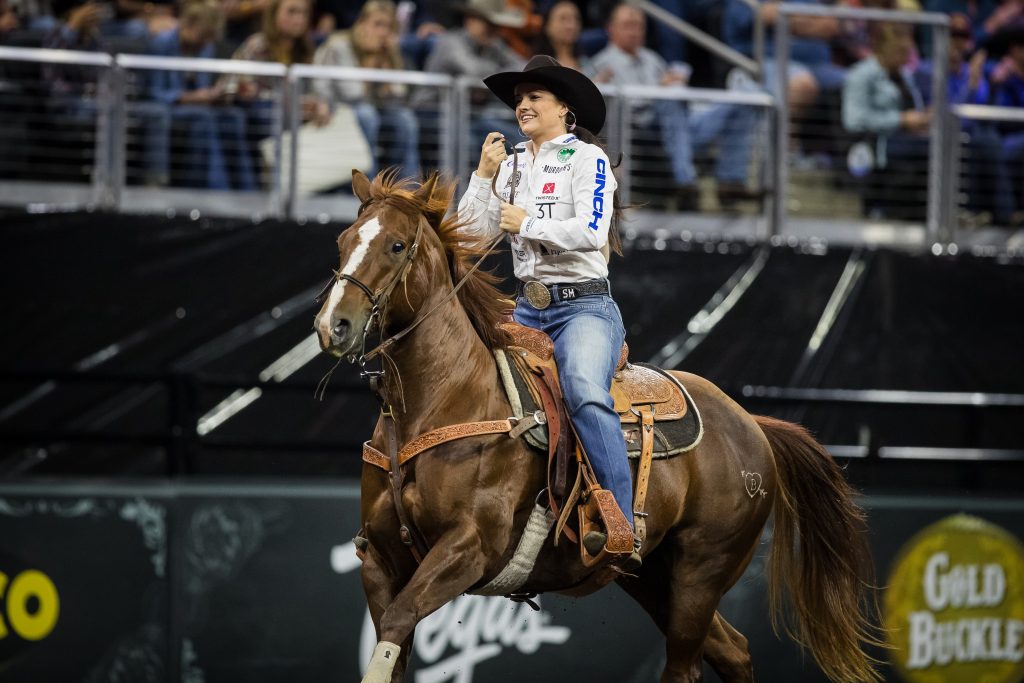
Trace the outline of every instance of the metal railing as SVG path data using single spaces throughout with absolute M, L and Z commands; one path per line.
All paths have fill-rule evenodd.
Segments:
M 929 155 L 931 168 L 944 168 L 952 161 L 944 158 L 949 146 L 943 144 L 943 133 L 949 105 L 946 94 L 949 42 L 949 15 L 935 13 L 861 9 L 831 6 L 800 4 L 781 4 L 775 27 L 776 93 L 779 108 L 776 150 L 787 151 L 790 144 L 790 105 L 788 99 L 788 71 L 792 41 L 791 21 L 793 17 L 812 17 L 902 23 L 932 26 L 933 62 L 932 100 L 935 113 L 931 122 Z M 951 241 L 952 237 L 942 227 L 949 224 L 943 196 L 947 180 L 944 173 L 928 172 L 926 225 L 927 237 L 930 242 Z M 775 158 L 776 176 L 784 187 L 789 187 L 789 154 L 784 152 Z M 777 202 L 774 223 L 782 226 L 786 220 L 786 202 Z
M 763 76 L 764 44 L 764 23 L 759 11 L 759 3 L 755 0 L 742 0 L 754 13 L 753 48 L 753 58 L 747 56 L 715 37 L 695 27 L 691 24 L 648 0 L 629 0 L 629 4 L 633 5 L 655 20 L 669 27 L 686 39 L 704 48 L 716 56 L 747 72 L 757 80 L 761 80 Z
M 954 231 L 980 227 L 992 223 L 999 224 L 1004 221 L 1021 221 L 1024 211 L 1024 159 L 1004 159 L 1004 149 L 1008 136 L 1024 140 L 1024 110 L 1008 107 L 967 104 L 957 104 L 951 108 L 946 130 L 947 151 L 945 156 L 952 161 L 947 169 L 947 210 Z M 999 131 L 1000 124 L 1013 124 L 1014 131 Z
M 409 72 L 219 60 L 181 59 L 0 47 L 0 67 L 14 62 L 40 69 L 73 66 L 90 73 L 85 103 L 68 112 L 57 106 L 74 98 L 53 95 L 39 77 L 11 81 L 0 71 L 0 114 L 5 117 L 12 151 L 0 164 L 0 203 L 105 209 L 119 211 L 289 217 L 299 219 L 351 219 L 357 206 L 351 195 L 328 190 L 303 192 L 303 175 L 316 172 L 313 162 L 303 162 L 301 97 L 323 83 L 405 89 L 405 108 L 412 111 L 419 127 L 420 166 L 464 177 L 475 165 L 479 144 L 472 124 L 490 118 L 517 134 L 511 112 L 494 102 L 475 79 Z M 749 182 L 765 199 L 754 211 L 745 203 L 742 215 L 719 213 L 714 202 L 687 218 L 687 229 L 728 234 L 760 237 L 807 234 L 825 217 L 852 241 L 875 239 L 918 248 L 954 242 L 962 236 L 957 219 L 965 145 L 960 144 L 959 119 L 1020 121 L 1021 112 L 972 106 L 951 111 L 945 94 L 949 43 L 948 19 L 945 15 L 782 4 L 774 31 L 776 71 L 773 93 L 751 90 L 706 90 L 681 87 L 603 86 L 610 107 L 606 132 L 612 154 L 624 153 L 620 182 L 621 197 L 653 210 L 672 185 L 657 128 L 640 125 L 640 103 L 670 104 L 695 116 L 709 107 L 741 107 L 755 112 Z M 934 27 L 933 115 L 927 147 L 930 160 L 919 179 L 923 198 L 916 207 L 927 206 L 922 226 L 896 220 L 880 221 L 861 205 L 865 190 L 828 186 L 820 192 L 818 207 L 797 206 L 794 197 L 808 181 L 824 185 L 850 179 L 844 170 L 795 174 L 789 152 L 793 137 L 785 77 L 792 37 L 790 19 L 798 15 L 869 21 L 903 22 Z M 139 82 L 154 72 L 205 73 L 220 78 L 245 76 L 273 81 L 264 95 L 261 130 L 257 130 L 247 110 L 249 144 L 262 151 L 250 152 L 259 177 L 256 189 L 211 189 L 199 183 L 149 183 L 144 179 L 147 120 L 155 115 Z M 660 211 L 643 210 L 644 230 L 679 230 L 671 201 Z M 392 133 L 383 133 L 371 153 L 387 165 L 387 147 L 402 142 Z M 32 128 L 22 110 L 48 119 L 41 131 L 22 137 L 19 126 Z M 82 137 L 71 146 L 47 136 L 50 129 Z M 186 145 L 188 136 L 172 123 L 170 137 L 172 147 Z M 332 108 L 359 107 L 359 100 L 331 97 Z M 645 170 L 642 149 L 662 155 Z M 65 166 L 47 176 L 46 155 Z M 340 148 L 335 155 L 338 166 L 345 166 L 349 152 Z M 735 136 L 727 136 L 714 152 L 736 143 Z M 835 131 L 823 128 L 826 140 Z M 756 0 L 742 0 L 756 9 Z
M 304 135 L 300 105 L 303 94 L 316 91 L 319 83 L 331 108 L 354 107 L 357 117 L 364 102 L 330 95 L 332 84 L 399 87 L 408 92 L 399 106 L 415 116 L 421 137 L 418 151 L 427 153 L 422 168 L 437 168 L 462 178 L 474 169 L 480 142 L 474 135 L 478 122 L 503 126 L 512 142 L 520 138 L 510 111 L 496 104 L 476 79 L 435 74 L 308 65 L 284 65 L 233 60 L 182 59 L 134 55 L 109 56 L 67 51 L 0 48 L 0 61 L 14 59 L 41 64 L 82 62 L 100 69 L 95 123 L 97 150 L 91 176 L 92 191 L 86 202 L 72 183 L 23 183 L 17 175 L 0 184 L 0 200 L 9 203 L 76 203 L 112 210 L 185 212 L 194 211 L 212 215 L 270 215 L 296 218 L 353 216 L 357 205 L 349 195 L 333 192 L 303 193 L 300 172 L 317 173 L 316 163 L 304 161 L 301 140 Z M 142 182 L 140 165 L 148 162 L 130 150 L 143 149 L 159 116 L 176 120 L 177 105 L 151 101 L 145 83 L 150 73 L 183 72 L 215 75 L 218 79 L 246 77 L 269 81 L 257 102 L 239 99 L 206 107 L 219 115 L 232 107 L 243 111 L 248 138 L 258 138 L 261 151 L 252 162 L 267 166 L 256 190 L 212 190 L 192 181 L 184 187 Z M 630 152 L 638 141 L 632 105 L 638 99 L 698 107 L 702 105 L 744 107 L 771 113 L 773 98 L 762 92 L 608 85 L 604 89 L 610 103 L 608 134 L 610 149 L 627 152 L 621 193 L 628 198 L 633 179 L 629 169 Z M 762 135 L 755 140 L 757 158 L 771 159 L 770 138 Z M 197 143 L 173 128 L 169 140 L 181 146 Z M 758 184 L 779 188 L 761 169 L 752 169 Z M 344 167 L 347 149 L 339 148 L 329 162 Z M 253 123 L 254 104 L 261 105 L 259 128 Z M 762 232 L 777 232 L 777 228 L 760 223 Z M 0 92 L 0 108 L 11 98 Z M 376 140 L 378 149 L 388 140 Z M 759 122 L 770 116 L 756 116 Z

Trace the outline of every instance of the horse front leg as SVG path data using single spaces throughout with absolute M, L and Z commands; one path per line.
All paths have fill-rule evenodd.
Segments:
M 417 623 L 467 590 L 483 577 L 486 564 L 480 538 L 475 529 L 460 529 L 439 539 L 425 557 L 410 580 L 384 610 L 378 625 L 378 643 L 362 683 L 400 683 L 409 652 L 413 632 Z
M 397 566 L 387 562 L 372 545 L 368 550 L 362 568 L 362 582 L 370 616 L 379 642 L 381 641 L 381 620 L 385 611 L 394 601 L 396 597 L 415 570 L 415 564 L 405 547 L 400 548 L 407 566 Z M 385 681 L 402 681 L 407 665 L 412 644 L 413 634 L 411 634 L 401 643 L 399 652 L 375 651 L 367 672 L 368 676 L 374 668 L 373 660 L 381 661 L 393 667 L 391 672 L 386 674 Z

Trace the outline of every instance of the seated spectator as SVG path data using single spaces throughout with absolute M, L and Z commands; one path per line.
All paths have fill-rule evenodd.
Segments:
M 922 96 L 904 70 L 913 48 L 912 28 L 905 24 L 875 24 L 871 32 L 873 54 L 853 67 L 847 75 L 842 98 L 842 120 L 846 131 L 868 134 L 875 138 L 873 169 L 886 172 L 873 196 L 868 198 L 869 212 L 880 212 L 889 217 L 910 220 L 921 220 L 927 201 L 927 178 L 931 113 L 924 109 Z
M 788 100 L 792 116 L 798 116 L 815 102 L 821 90 L 837 91 L 842 87 L 845 69 L 832 63 L 829 42 L 840 34 L 840 23 L 833 18 L 792 16 L 788 22 L 792 36 L 788 70 L 786 77 Z M 754 12 L 742 0 L 728 0 L 722 22 L 722 35 L 725 42 L 748 56 L 753 56 Z M 774 29 L 780 3 L 775 0 L 766 0 L 760 5 L 759 12 L 765 27 L 764 55 L 765 59 L 765 86 L 775 94 L 778 80 L 774 56 Z M 819 0 L 793 0 L 797 4 L 827 4 Z
M 174 17 L 174 3 L 168 0 L 115 0 L 113 4 L 113 16 L 104 22 L 101 28 L 103 34 L 111 38 L 123 38 L 147 40 L 151 33 L 160 33 L 173 28 L 176 24 Z
M 7 0 L 0 0 L 0 37 L 10 32 L 17 30 L 20 26 L 20 21 L 13 8 Z
M 50 0 L 7 0 L 6 5 L 17 19 L 21 28 L 28 31 L 36 31 L 47 33 L 56 29 L 59 24 L 57 17 L 61 10 L 54 7 Z
M 107 46 L 100 33 L 100 25 L 103 19 L 105 10 L 102 6 L 92 2 L 78 5 L 64 5 L 68 8 L 62 15 L 62 22 L 43 39 L 43 47 L 54 49 L 93 51 L 105 51 Z M 59 96 L 69 95 L 84 95 L 88 98 L 95 87 L 97 71 L 92 68 L 69 64 L 63 65 L 52 64 L 43 66 L 43 73 L 51 94 Z M 84 110 L 68 101 L 68 105 L 86 115 L 95 115 L 95 104 L 87 105 Z M 79 104 L 83 104 L 89 100 L 82 100 Z
M 1015 203 L 1009 177 L 1002 156 L 1002 143 L 998 133 L 992 123 L 967 119 L 960 121 L 966 142 L 963 152 L 963 172 L 960 177 L 968 198 L 966 209 L 976 213 L 988 212 L 999 224 L 1008 225 L 1014 222 Z M 950 18 L 949 73 L 947 83 L 947 96 L 950 104 L 988 104 L 992 97 L 989 84 L 984 72 L 987 54 L 985 50 L 975 52 L 971 19 L 966 14 L 953 14 Z M 931 60 L 924 60 L 916 69 L 913 78 L 926 106 L 933 103 L 932 93 L 934 66 Z
M 505 8 L 521 15 L 525 18 L 522 27 L 499 27 L 499 35 L 512 50 L 522 58 L 527 59 L 532 56 L 532 44 L 540 33 L 542 24 L 542 16 L 534 13 L 534 3 L 530 0 L 504 0 Z
M 460 9 L 463 16 L 461 29 L 449 31 L 439 36 L 434 50 L 428 58 L 425 67 L 425 71 L 458 76 L 471 76 L 482 84 L 471 91 L 471 104 L 479 108 L 471 118 L 470 140 L 484 139 L 490 132 L 502 132 L 508 144 L 521 139 L 516 122 L 505 105 L 497 101 L 482 85 L 483 78 L 497 72 L 520 70 L 526 63 L 505 44 L 497 32 L 500 27 L 523 27 L 527 19 L 522 13 L 506 9 L 502 0 L 468 0 Z M 429 111 L 425 112 L 428 119 L 436 119 L 435 91 L 420 88 L 415 97 L 416 109 L 421 111 L 426 107 Z
M 758 114 L 753 108 L 737 105 L 715 105 L 694 116 L 689 113 L 687 104 L 677 100 L 655 100 L 632 104 L 634 127 L 658 132 L 669 158 L 676 187 L 677 209 L 682 210 L 696 210 L 698 197 L 697 174 L 693 159 L 693 147 L 717 145 L 719 154 L 715 171 L 721 203 L 730 205 L 738 198 L 745 198 L 752 137 Z M 669 68 L 660 55 L 645 47 L 646 24 L 644 15 L 632 5 L 620 4 L 613 10 L 608 24 L 609 46 L 594 56 L 591 66 L 595 82 L 619 85 L 680 86 L 685 84 L 685 75 Z
M 534 45 L 534 54 L 552 56 L 562 65 L 584 72 L 590 72 L 590 61 L 582 52 L 579 42 L 582 29 L 582 21 L 579 9 L 575 3 L 570 0 L 560 0 L 552 5 L 543 16 L 542 28 Z
M 397 165 L 401 176 L 414 177 L 419 174 L 418 125 L 415 115 L 406 104 L 407 87 L 399 84 L 377 83 L 360 83 L 349 81 L 322 80 L 315 83 L 316 92 L 327 102 L 345 102 L 353 107 L 362 130 L 375 154 L 381 149 L 384 165 Z M 314 63 L 324 65 L 400 70 L 404 68 L 398 45 L 397 24 L 395 6 L 391 0 L 369 0 L 364 5 L 352 29 L 334 34 L 314 55 Z M 379 157 L 369 175 L 374 175 L 381 165 Z
M 313 46 L 308 34 L 311 11 L 311 0 L 270 0 L 263 13 L 262 31 L 251 36 L 234 52 L 233 59 L 272 62 L 288 65 L 303 63 L 311 63 L 314 52 Z M 271 134 L 272 110 L 271 102 L 276 88 L 280 87 L 280 79 L 272 77 L 250 76 L 231 76 L 224 83 L 224 90 L 249 105 L 249 125 L 252 132 L 260 138 Z M 301 110 L 302 120 L 325 124 L 330 120 L 330 109 L 324 100 L 314 95 L 309 94 L 302 97 Z M 285 113 L 291 108 L 285 106 Z
M 420 0 L 408 14 L 400 11 L 399 19 L 401 36 L 400 41 L 401 51 L 409 67 L 415 70 L 421 70 L 427 58 L 434 48 L 438 37 L 449 29 L 457 27 L 457 18 L 451 4 L 445 0 Z
M 1016 25 L 1003 30 L 993 38 L 993 49 L 997 54 L 1005 51 L 1005 55 L 991 74 L 994 91 L 992 103 L 998 106 L 1024 109 L 1024 20 Z M 1002 136 L 1002 159 L 1010 179 L 1010 185 L 1015 193 L 1016 207 L 1024 206 L 1024 124 L 1007 122 L 999 125 Z M 1022 216 L 1018 215 L 1014 217 L 1013 223 L 1018 224 Z
M 146 144 L 147 180 L 148 184 L 166 184 L 169 178 L 170 162 L 169 154 L 172 126 L 187 130 L 187 140 L 183 145 L 191 178 L 187 185 L 215 189 L 256 190 L 256 184 L 246 142 L 245 115 L 241 109 L 227 105 L 223 83 L 216 83 L 213 73 L 154 70 L 149 73 L 147 93 L 151 101 L 131 104 L 129 109 L 142 119 Z M 215 0 L 197 0 L 185 6 L 178 27 L 155 36 L 150 42 L 149 54 L 162 57 L 189 57 L 212 58 L 221 25 L 222 10 Z

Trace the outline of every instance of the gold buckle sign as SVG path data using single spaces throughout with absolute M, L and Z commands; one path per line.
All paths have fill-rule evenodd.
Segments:
M 552 300 L 550 290 L 540 282 L 536 281 L 531 281 L 526 283 L 524 290 L 528 302 L 536 309 L 541 310 L 545 309 L 550 305 Z

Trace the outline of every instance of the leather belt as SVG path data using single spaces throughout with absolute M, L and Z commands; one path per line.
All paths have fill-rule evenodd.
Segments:
M 534 308 L 540 310 L 546 309 L 554 301 L 570 301 L 585 296 L 604 295 L 609 294 L 610 290 L 608 280 L 603 278 L 573 283 L 562 283 L 547 285 L 538 281 L 525 282 L 522 286 L 522 292 L 525 297 Z

